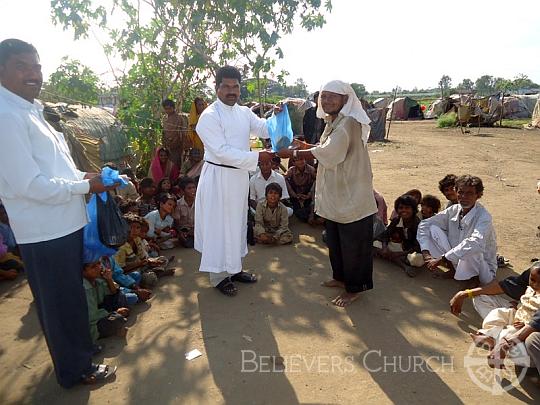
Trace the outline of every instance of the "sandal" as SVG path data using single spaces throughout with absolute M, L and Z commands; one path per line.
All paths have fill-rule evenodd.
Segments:
M 90 385 L 95 384 L 99 382 L 103 382 L 110 378 L 115 374 L 117 370 L 117 366 L 111 366 L 103 364 L 99 364 L 97 365 L 93 365 L 94 370 L 89 374 L 84 374 L 80 377 L 83 384 Z
M 231 297 L 236 295 L 238 291 L 237 287 L 234 284 L 229 278 L 226 278 L 220 282 L 215 288 L 216 288 L 222 293 L 227 296 L 231 296 Z
M 237 273 L 230 277 L 231 281 L 234 281 L 244 283 L 253 283 L 257 282 L 257 278 L 254 274 L 242 271 L 238 273 Z
M 499 268 L 506 267 L 508 264 L 509 266 L 509 260 L 507 259 L 502 255 L 497 254 L 496 258 L 497 262 L 497 267 Z

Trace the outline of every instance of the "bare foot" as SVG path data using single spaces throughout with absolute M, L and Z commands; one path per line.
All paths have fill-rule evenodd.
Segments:
M 333 279 L 331 279 L 320 283 L 321 287 L 322 286 L 333 288 L 345 288 L 345 286 L 343 282 Z
M 481 347 L 487 350 L 492 351 L 495 346 L 495 341 L 493 337 L 489 336 L 479 333 L 470 333 L 469 335 L 477 347 Z
M 345 307 L 349 305 L 357 299 L 359 298 L 361 293 L 352 293 L 344 292 L 332 300 L 331 302 L 335 305 L 339 307 Z

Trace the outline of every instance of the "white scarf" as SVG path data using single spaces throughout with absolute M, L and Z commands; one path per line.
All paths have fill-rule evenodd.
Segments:
M 318 100 L 317 117 L 320 118 L 326 119 L 328 115 L 323 111 L 321 104 L 321 96 L 323 91 L 325 91 L 348 96 L 348 99 L 346 103 L 339 112 L 345 116 L 349 116 L 353 118 L 362 125 L 362 140 L 365 146 L 367 143 L 370 131 L 370 127 L 369 124 L 371 121 L 363 108 L 361 103 L 350 84 L 339 80 L 335 80 L 327 83 L 323 86 L 321 88 Z

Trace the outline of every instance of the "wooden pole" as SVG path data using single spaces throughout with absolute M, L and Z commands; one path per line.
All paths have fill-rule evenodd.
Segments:
M 392 120 L 392 116 L 394 105 L 395 100 L 397 95 L 398 87 L 397 85 L 395 89 L 394 88 L 394 93 L 391 107 L 390 112 L 390 118 L 387 131 L 386 138 L 388 141 L 389 137 L 390 129 Z

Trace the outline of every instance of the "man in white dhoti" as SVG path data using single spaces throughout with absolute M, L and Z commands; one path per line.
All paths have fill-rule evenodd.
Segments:
M 484 187 L 481 179 L 475 176 L 466 175 L 458 177 L 456 184 L 459 203 L 452 206 L 430 218 L 421 222 L 418 228 L 417 237 L 428 269 L 435 272 L 440 264 L 449 267 L 450 271 L 445 274 L 437 273 L 443 277 L 452 277 L 457 280 L 469 280 L 474 286 L 487 284 L 493 280 L 497 269 L 496 252 L 496 239 L 491 216 L 487 210 L 477 201 L 483 194 Z
M 216 76 L 216 89 L 218 100 L 205 109 L 199 119 L 196 130 L 204 145 L 204 164 L 199 181 L 195 204 L 195 249 L 202 253 L 201 263 L 199 271 L 209 273 L 211 285 L 226 295 L 233 296 L 238 292 L 234 282 L 252 283 L 257 281 L 255 275 L 242 271 L 242 259 L 247 253 L 247 223 L 249 180 L 249 171 L 255 171 L 259 161 L 270 161 L 274 154 L 267 151 L 250 151 L 250 133 L 262 138 L 268 138 L 266 121 L 257 117 L 250 109 L 237 104 L 240 94 L 241 74 L 235 67 L 226 66 L 219 69 Z

